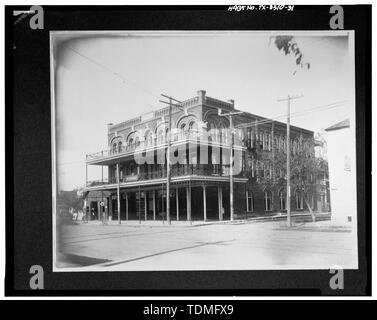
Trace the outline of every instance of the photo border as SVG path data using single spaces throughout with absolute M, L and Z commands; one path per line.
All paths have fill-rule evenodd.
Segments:
M 328 285 L 330 277 L 328 270 L 268 271 L 210 271 L 98 272 L 80 273 L 52 272 L 51 251 L 51 222 L 47 221 L 51 214 L 51 182 L 50 170 L 46 170 L 46 163 L 51 162 L 51 142 L 37 155 L 21 157 L 28 150 L 23 139 L 26 135 L 32 145 L 39 145 L 40 141 L 52 141 L 44 127 L 36 127 L 35 124 L 52 123 L 50 87 L 50 61 L 49 30 L 94 30 L 99 27 L 103 30 L 146 29 L 166 30 L 179 28 L 183 30 L 278 30 L 284 20 L 284 30 L 329 30 L 329 6 L 295 6 L 294 13 L 280 12 L 266 12 L 259 16 L 245 12 L 227 12 L 227 6 L 71 6 L 44 6 L 46 30 L 30 30 L 27 19 L 15 26 L 12 10 L 27 10 L 26 6 L 5 6 L 6 28 L 5 66 L 6 76 L 6 102 L 5 106 L 6 148 L 6 266 L 5 293 L 9 296 L 146 296 L 205 295 L 228 296 L 253 296 L 257 295 L 272 296 L 370 295 L 371 264 L 371 47 L 371 5 L 343 6 L 346 19 L 346 29 L 355 30 L 356 129 L 358 234 L 359 270 L 345 270 L 345 289 L 333 292 Z M 45 290 L 29 290 L 28 285 L 30 276 L 29 269 L 32 264 L 42 264 L 45 269 Z M 25 177 L 30 178 L 41 195 L 39 208 L 43 219 L 33 219 L 24 214 L 35 202 L 34 192 L 22 188 Z M 22 68 L 32 71 L 20 78 Z M 112 19 L 104 19 L 103 25 L 98 26 L 98 21 L 111 15 Z M 32 240 L 34 243 L 23 243 L 21 237 Z M 28 108 L 28 103 L 36 108 L 31 112 Z M 35 170 L 27 172 L 31 164 L 35 166 Z M 32 161 L 23 167 L 26 160 Z M 44 175 L 37 174 L 44 171 Z

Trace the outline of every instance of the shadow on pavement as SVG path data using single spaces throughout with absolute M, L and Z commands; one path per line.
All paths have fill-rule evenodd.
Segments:
M 113 261 L 109 263 L 105 263 L 101 266 L 103 267 L 107 267 L 121 264 L 135 261 L 153 257 L 156 256 L 170 253 L 184 250 L 196 248 L 205 246 L 210 245 L 224 245 L 226 242 L 230 242 L 228 241 L 218 241 L 216 242 L 206 242 L 195 245 L 183 247 L 175 249 L 168 250 L 155 253 L 143 256 L 130 259 L 127 259 L 119 261 Z
M 56 262 L 57 267 L 61 268 L 68 267 L 82 267 L 109 262 L 112 260 L 95 258 L 90 257 L 77 255 L 73 254 L 64 254 L 60 253 L 57 257 L 57 264 Z

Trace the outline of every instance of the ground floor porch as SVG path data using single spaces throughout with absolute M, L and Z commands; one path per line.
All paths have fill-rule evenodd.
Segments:
M 93 187 L 85 193 L 84 210 L 87 220 L 116 220 L 120 221 L 127 220 L 143 220 L 148 221 L 167 220 L 167 187 L 166 182 L 153 183 L 147 182 L 143 184 L 128 186 L 123 185 L 115 186 L 103 186 Z M 230 189 L 230 181 L 207 181 L 199 180 L 175 181 L 171 183 L 169 195 L 170 221 L 216 221 L 231 220 Z M 233 197 L 234 219 L 242 219 L 261 216 L 269 216 L 277 213 L 286 214 L 287 210 L 285 184 L 269 188 L 264 187 L 251 181 L 240 180 L 233 183 Z M 314 188 L 305 192 L 298 186 L 292 186 L 291 199 L 291 212 L 309 212 L 310 210 L 318 212 L 327 212 L 323 210 L 324 204 Z
M 166 183 L 157 185 L 151 186 L 142 186 L 127 188 L 91 191 L 87 193 L 84 203 L 84 212 L 86 212 L 88 220 L 101 220 L 105 217 L 109 220 L 167 220 L 167 196 Z M 191 182 L 171 184 L 169 195 L 170 213 L 170 219 L 177 221 L 195 221 L 230 220 L 230 188 L 229 183 Z M 244 202 L 244 183 L 234 183 L 234 201 L 239 203 Z M 244 212 L 246 208 L 240 208 L 237 204 L 238 212 Z

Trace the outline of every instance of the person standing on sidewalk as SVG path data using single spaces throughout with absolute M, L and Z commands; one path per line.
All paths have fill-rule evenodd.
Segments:
M 107 206 L 106 208 L 104 202 L 101 202 L 101 206 L 99 207 L 101 207 L 102 219 L 102 223 L 103 225 L 107 225 L 107 217 L 106 212 Z

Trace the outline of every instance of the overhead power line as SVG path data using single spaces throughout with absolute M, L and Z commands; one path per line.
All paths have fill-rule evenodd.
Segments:
M 315 112 L 322 111 L 343 106 L 347 100 L 342 100 L 344 101 L 340 101 L 324 105 L 317 106 L 303 111 L 299 111 L 291 113 L 291 117 L 295 117 L 304 115 L 309 114 Z M 241 128 L 254 127 L 252 126 L 268 123 L 282 119 L 283 119 L 287 116 L 282 114 L 282 115 L 277 116 L 270 118 L 243 124 L 237 125 L 236 128 Z
M 304 111 L 300 111 L 293 113 L 291 113 L 291 117 L 295 116 L 296 117 L 305 115 L 316 112 L 323 111 L 343 106 L 344 104 L 347 100 L 343 100 L 345 101 L 341 101 L 329 104 L 319 106 L 308 109 Z M 278 119 L 286 117 L 286 115 L 281 115 L 270 119 L 266 119 L 259 121 L 254 122 L 245 124 L 242 124 L 234 127 L 241 129 L 242 128 L 252 127 L 256 125 L 262 124 L 269 123 Z M 79 163 L 85 163 L 85 159 L 81 161 L 63 162 L 58 163 L 58 166 L 62 166 L 67 165 Z
M 133 86 L 137 88 L 151 96 L 155 98 L 159 98 L 160 97 L 151 91 L 141 86 L 137 83 L 128 79 L 118 72 L 115 71 L 100 62 L 97 61 L 90 57 L 67 45 L 65 45 L 65 47 L 84 59 L 100 67 L 113 75 L 118 78 L 121 79 L 124 84 L 128 83 Z M 149 106 L 147 107 L 152 110 L 154 110 Z

